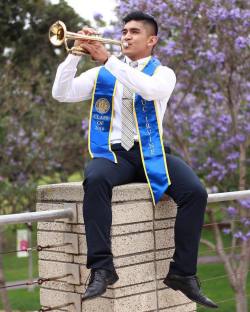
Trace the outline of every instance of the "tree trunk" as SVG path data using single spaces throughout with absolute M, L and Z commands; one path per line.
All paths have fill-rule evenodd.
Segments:
M 0 287 L 1 287 L 5 286 L 5 282 L 3 268 L 3 264 L 2 257 L 1 253 L 3 249 L 3 230 L 0 226 Z M 12 312 L 10 304 L 8 298 L 8 294 L 6 288 L 0 288 L 0 296 L 2 300 L 3 306 L 4 311 L 8 312 Z
M 247 297 L 245 289 L 243 287 L 239 287 L 235 292 L 236 304 L 236 311 L 239 312 L 248 312 L 247 303 Z

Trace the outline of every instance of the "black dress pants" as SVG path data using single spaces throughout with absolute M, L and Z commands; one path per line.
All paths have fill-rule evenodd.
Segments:
M 133 182 L 146 182 L 145 176 L 140 154 L 139 144 L 135 143 L 134 147 L 129 152 L 122 148 L 120 144 L 116 144 L 112 145 L 112 150 L 116 153 L 118 164 L 114 163 L 104 158 L 95 158 L 90 161 L 85 171 L 85 179 L 83 183 L 84 190 L 83 209 L 83 213 L 85 225 L 87 245 L 87 268 L 101 268 L 110 270 L 114 270 L 110 233 L 112 221 L 112 212 L 111 208 L 112 188 L 115 186 Z M 184 275 L 196 275 L 197 263 L 198 249 L 207 201 L 207 192 L 194 172 L 185 162 L 178 157 L 171 155 L 166 149 L 166 156 L 168 169 L 171 183 L 166 192 L 177 204 L 177 213 L 175 225 L 175 251 L 170 266 L 169 272 Z

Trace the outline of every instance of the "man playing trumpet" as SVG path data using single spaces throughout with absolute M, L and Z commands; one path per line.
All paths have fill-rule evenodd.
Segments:
M 174 71 L 168 67 L 161 65 L 158 59 L 152 56 L 152 52 L 158 40 L 157 34 L 158 28 L 156 20 L 150 15 L 137 11 L 129 14 L 123 19 L 124 23 L 121 36 L 124 59 L 120 60 L 108 52 L 103 44 L 97 41 L 77 40 L 74 46 L 79 46 L 95 60 L 104 65 L 86 71 L 76 78 L 77 65 L 81 57 L 70 54 L 58 68 L 52 92 L 54 98 L 61 102 L 76 102 L 92 98 L 89 127 L 89 151 L 92 158 L 85 171 L 83 208 L 87 245 L 87 268 L 91 269 L 91 277 L 86 291 L 83 296 L 83 300 L 98 297 L 106 291 L 107 286 L 115 283 L 118 279 L 113 262 L 110 233 L 112 221 L 111 199 L 113 186 L 134 182 L 147 182 L 152 196 L 153 204 L 157 203 L 166 192 L 177 204 L 177 213 L 175 225 L 175 251 L 164 284 L 175 290 L 179 290 L 192 300 L 208 307 L 217 308 L 216 304 L 202 294 L 196 274 L 198 249 L 207 201 L 207 192 L 192 169 L 181 159 L 171 154 L 169 149 L 164 148 L 162 138 L 162 123 L 167 104 L 175 85 L 176 79 Z M 96 34 L 92 28 L 84 28 L 79 33 L 87 35 Z

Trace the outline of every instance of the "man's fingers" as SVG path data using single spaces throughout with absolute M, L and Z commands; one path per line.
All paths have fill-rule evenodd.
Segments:
M 80 32 L 86 35 L 91 35 L 98 34 L 96 30 L 92 28 L 88 27 L 83 27 L 81 31 L 80 29 Z
M 78 31 L 78 34 L 87 35 L 87 36 L 96 35 L 97 33 L 94 29 L 90 28 L 83 28 L 82 30 Z M 88 43 L 92 44 L 96 45 L 94 44 L 99 44 L 99 42 L 94 40 L 84 39 L 85 38 L 80 38 L 76 40 L 81 43 L 83 43 L 87 42 Z
M 87 50 L 91 50 L 91 47 L 88 43 L 84 42 L 85 43 L 81 43 L 80 46 L 82 48 L 86 49 Z
M 86 50 L 90 53 L 94 52 L 93 51 L 93 45 L 90 44 L 86 42 L 83 43 L 82 44 L 81 42 L 80 47 Z

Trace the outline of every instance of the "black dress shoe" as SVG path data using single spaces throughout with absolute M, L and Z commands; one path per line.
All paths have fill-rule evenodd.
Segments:
M 108 285 L 111 285 L 115 283 L 119 278 L 116 272 L 115 271 L 111 271 L 104 269 L 91 269 L 91 273 L 89 283 L 87 288 L 86 291 L 82 297 L 82 301 L 89 299 L 95 298 L 102 295 L 106 290 Z
M 200 289 L 200 283 L 198 277 L 194 275 L 190 276 L 183 276 L 175 274 L 170 274 L 166 275 L 168 276 L 164 279 L 163 283 L 169 287 L 174 290 L 179 290 L 191 300 L 204 306 L 211 308 L 218 308 L 218 305 L 217 305 L 211 300 L 204 295 L 202 293 Z

